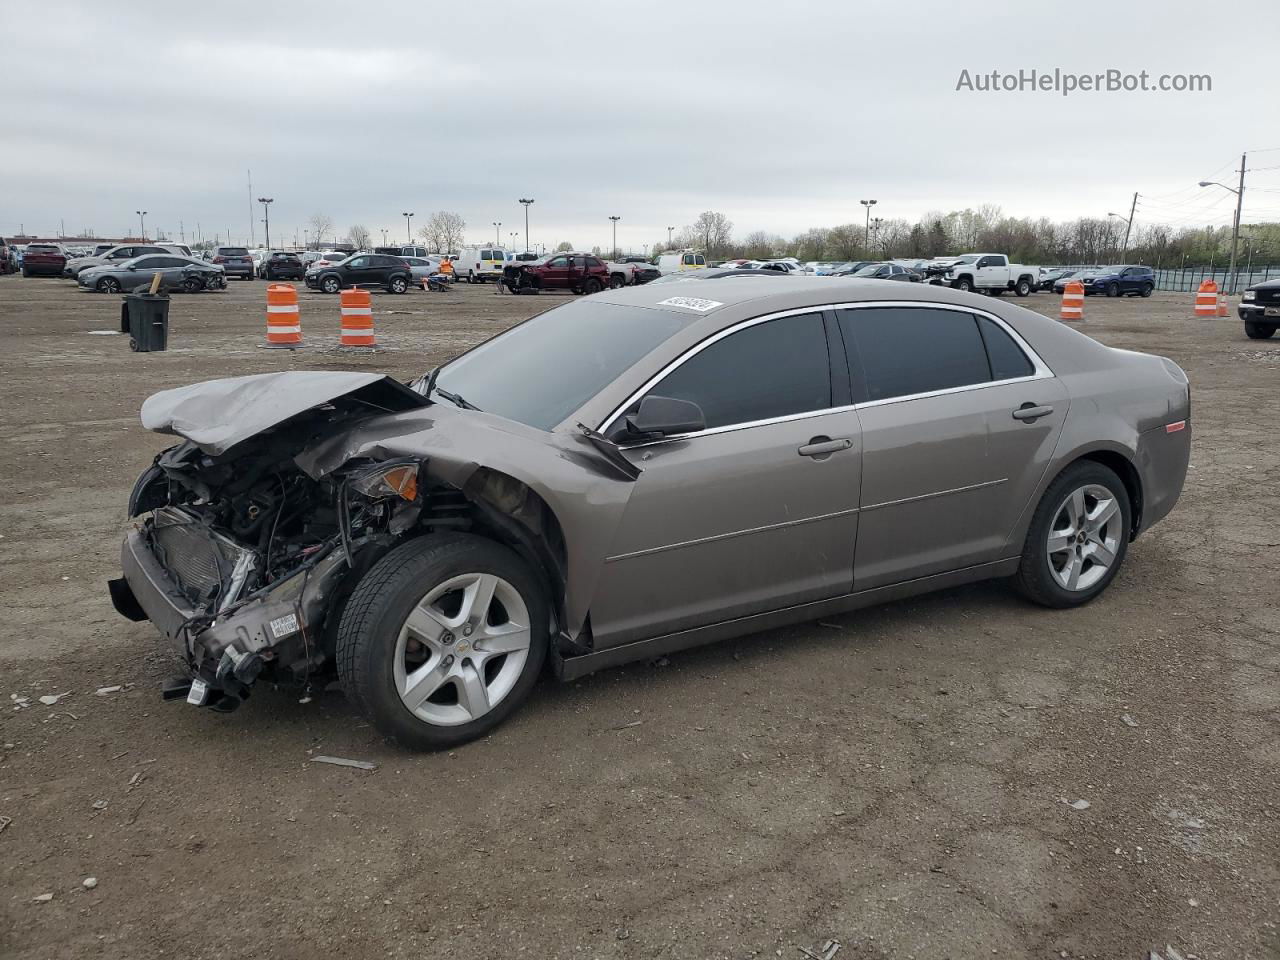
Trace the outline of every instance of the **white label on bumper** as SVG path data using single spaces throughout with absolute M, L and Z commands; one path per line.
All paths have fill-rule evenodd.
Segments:
M 187 698 L 187 703 L 199 706 L 203 706 L 208 696 L 209 689 L 208 685 L 204 680 L 197 678 L 192 683 Z
M 290 614 L 274 619 L 269 622 L 269 628 L 274 639 L 280 639 L 290 635 L 298 631 L 298 620 L 296 614 Z

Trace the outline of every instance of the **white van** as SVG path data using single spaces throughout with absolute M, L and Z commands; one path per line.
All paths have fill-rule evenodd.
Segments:
M 657 258 L 656 265 L 662 274 L 666 274 L 686 270 L 700 269 L 706 266 L 706 260 L 703 254 L 686 251 L 679 253 L 662 254 Z
M 500 279 L 507 259 L 507 252 L 500 246 L 485 245 L 487 246 L 467 246 L 462 248 L 455 259 L 455 276 L 457 280 L 465 280 L 470 283 Z

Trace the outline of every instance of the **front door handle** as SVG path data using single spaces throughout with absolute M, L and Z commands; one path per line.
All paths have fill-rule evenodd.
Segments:
M 1031 403 L 1025 403 L 1011 413 L 1013 418 L 1021 421 L 1032 422 L 1053 412 L 1053 407 L 1046 405 L 1038 405 Z
M 851 448 L 852 440 L 848 438 L 839 438 L 833 439 L 822 436 L 811 438 L 809 443 L 799 447 L 797 453 L 802 456 L 817 458 L 824 458 L 836 452 Z

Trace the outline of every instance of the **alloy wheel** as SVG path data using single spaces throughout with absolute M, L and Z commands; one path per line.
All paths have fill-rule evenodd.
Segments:
M 1047 539 L 1046 551 L 1050 572 L 1059 585 L 1069 591 L 1087 591 L 1103 579 L 1116 561 L 1123 533 L 1120 529 L 1123 515 L 1115 495 L 1107 488 L 1099 484 L 1088 484 L 1070 493 L 1055 511 Z
M 475 721 L 497 707 L 517 684 L 533 643 L 528 607 L 517 589 L 505 579 L 490 573 L 468 573 L 451 578 L 428 591 L 410 613 L 399 632 L 394 653 L 394 683 L 404 706 L 423 722 L 441 726 L 455 726 Z

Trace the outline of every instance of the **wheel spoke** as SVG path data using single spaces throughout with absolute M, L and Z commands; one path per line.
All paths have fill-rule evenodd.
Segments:
M 1083 489 L 1077 489 L 1071 496 L 1069 504 L 1069 509 L 1073 527 L 1077 530 L 1081 529 L 1086 521 L 1088 515 L 1085 500 L 1085 493 Z
M 466 587 L 458 620 L 464 623 L 468 622 L 483 628 L 487 622 L 487 618 L 497 585 L 497 578 L 490 574 L 479 574 L 473 583 Z
M 1119 509 L 1117 501 L 1114 498 L 1100 502 L 1093 515 L 1089 519 L 1090 530 L 1099 531 L 1106 525 L 1108 521 L 1116 515 Z
M 407 676 L 401 696 L 406 705 L 415 710 L 419 707 L 446 682 L 449 680 L 451 667 L 447 665 L 444 658 L 438 657 Z
M 1047 543 L 1047 552 L 1051 554 L 1059 553 L 1071 549 L 1074 542 L 1075 530 L 1069 530 L 1067 531 L 1054 531 L 1050 533 Z
M 518 652 L 529 648 L 531 641 L 531 633 L 528 627 L 513 623 L 509 623 L 496 627 L 488 627 L 473 645 L 479 654 L 490 656 Z
M 459 703 L 474 720 L 489 711 L 490 707 L 487 687 L 479 670 L 473 663 L 463 663 L 459 671 Z
M 426 605 L 418 605 L 410 614 L 405 624 L 406 629 L 417 638 L 436 649 L 440 647 L 440 638 L 443 633 L 451 628 L 452 624 L 438 611 Z
M 1081 558 L 1077 557 L 1073 551 L 1070 557 L 1068 564 L 1064 571 L 1067 575 L 1065 586 L 1069 590 L 1076 590 L 1078 587 L 1079 580 L 1083 565 Z
M 1105 568 L 1109 568 L 1115 561 L 1115 554 L 1103 541 L 1095 539 L 1090 541 L 1090 545 L 1091 549 L 1089 555 L 1094 562 Z

